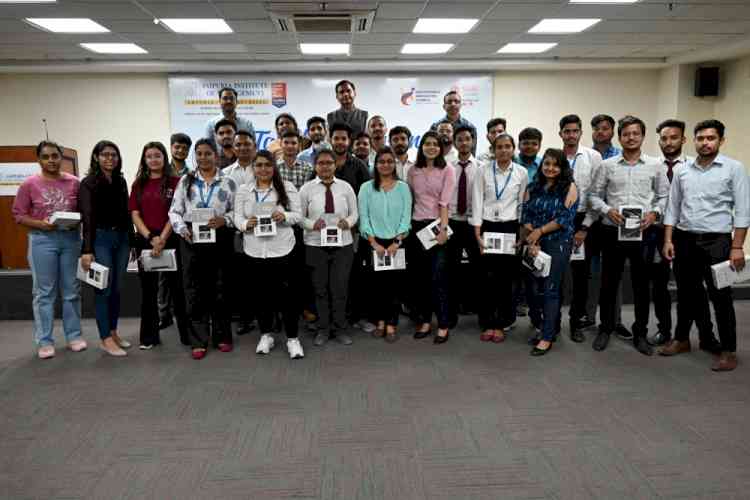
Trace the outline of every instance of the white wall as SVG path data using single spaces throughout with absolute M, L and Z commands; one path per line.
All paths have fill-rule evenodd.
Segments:
M 727 127 L 725 144 L 722 151 L 728 155 L 740 159 L 750 170 L 750 146 L 747 141 L 750 136 L 750 56 L 741 59 L 732 61 L 722 66 L 720 74 L 720 94 L 714 101 L 714 116 L 722 121 Z
M 644 120 L 647 126 L 647 140 L 644 148 L 647 153 L 654 154 L 658 152 L 655 129 L 660 117 L 657 113 L 660 89 L 660 70 L 600 71 L 584 70 L 578 71 L 509 71 L 497 73 L 495 78 L 494 105 L 495 115 L 508 119 L 508 129 L 515 137 L 525 126 L 533 126 L 541 130 L 544 136 L 543 148 L 561 146 L 558 122 L 562 116 L 572 113 L 578 114 L 582 119 L 584 127 L 583 144 L 591 146 L 591 133 L 590 120 L 595 114 L 606 113 L 618 119 L 627 114 L 635 115 Z M 615 137 L 614 144 L 619 146 Z
M 91 150 L 98 140 L 109 139 L 119 145 L 124 159 L 123 168 L 129 181 L 133 179 L 143 146 L 147 141 L 158 140 L 168 144 L 170 134 L 166 75 L 159 74 L 115 75 L 89 75 L 85 74 L 67 75 L 45 74 L 24 75 L 0 74 L 0 107 L 3 117 L 0 121 L 0 142 L 5 145 L 34 145 L 44 138 L 42 118 L 46 118 L 51 139 L 78 151 L 80 173 L 84 175 L 88 168 Z

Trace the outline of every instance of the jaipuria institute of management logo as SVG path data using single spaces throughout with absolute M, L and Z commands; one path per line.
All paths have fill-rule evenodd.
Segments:
M 271 87 L 271 102 L 274 107 L 281 108 L 287 105 L 287 99 L 288 87 L 286 82 L 272 82 Z

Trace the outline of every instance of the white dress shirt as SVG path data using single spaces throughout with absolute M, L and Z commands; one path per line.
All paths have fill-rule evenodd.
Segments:
M 239 161 L 235 161 L 234 163 L 224 168 L 221 172 L 225 175 L 228 176 L 234 180 L 238 187 L 249 183 L 254 180 L 253 164 L 243 167 L 239 165 Z
M 520 220 L 524 196 L 528 183 L 528 174 L 526 168 L 518 164 L 511 162 L 508 168 L 504 170 L 496 166 L 494 159 L 492 162 L 483 164 L 474 179 L 472 206 L 472 215 L 469 221 L 472 226 L 481 226 L 483 220 L 494 222 L 502 222 Z M 496 197 L 499 192 L 500 198 Z
M 598 218 L 598 214 L 594 213 L 590 213 L 590 193 L 593 186 L 595 175 L 602 163 L 602 156 L 598 151 L 584 146 L 580 146 L 574 155 L 567 158 L 573 171 L 574 179 L 579 196 L 578 213 L 587 213 L 582 225 L 589 226 Z
M 295 245 L 295 238 L 292 226 L 301 221 L 300 200 L 299 193 L 291 182 L 283 182 L 289 202 L 289 210 L 278 204 L 278 193 L 273 186 L 267 189 L 259 189 L 254 180 L 250 183 L 242 185 L 239 189 L 235 198 L 234 224 L 237 229 L 242 232 L 244 252 L 251 257 L 260 258 L 268 258 L 281 257 L 290 253 Z M 248 221 L 251 217 L 259 215 L 257 206 L 262 203 L 275 204 L 272 212 L 277 210 L 285 214 L 285 221 L 276 224 L 276 235 L 270 236 L 255 236 L 254 228 L 247 228 Z
M 320 178 L 316 177 L 302 186 L 299 192 L 301 205 L 302 223 L 304 230 L 304 244 L 311 246 L 321 247 L 320 232 L 314 229 L 314 225 L 325 213 L 325 207 L 326 187 Z M 354 227 L 358 219 L 357 199 L 353 189 L 349 183 L 341 179 L 333 178 L 331 186 L 334 202 L 334 214 L 340 219 L 345 219 L 348 223 L 350 228 Z M 342 230 L 342 246 L 350 245 L 353 241 L 351 230 Z
M 664 213 L 669 191 L 669 185 L 664 166 L 655 158 L 642 154 L 633 166 L 628 164 L 622 156 L 616 156 L 603 161 L 596 175 L 589 197 L 592 210 L 601 215 L 603 224 L 613 226 L 614 224 L 607 215 L 611 209 L 619 210 L 621 206 L 641 206 L 644 213 L 652 211 L 660 215 Z
M 407 181 L 408 172 L 410 168 L 415 164 L 407 155 L 407 160 L 403 161 L 403 162 L 396 157 L 396 172 L 399 179 L 405 182 Z
M 445 158 L 446 163 L 451 164 L 458 160 L 458 152 L 455 146 L 451 146 L 451 148 L 448 153 L 444 155 L 444 160 Z
M 470 155 L 467 166 L 463 167 L 466 174 L 467 204 L 467 209 L 465 214 L 461 215 L 457 213 L 458 203 L 458 198 L 459 182 L 462 170 L 458 160 L 450 164 L 454 167 L 456 180 L 454 192 L 449 207 L 449 218 L 453 220 L 462 221 L 467 221 L 471 217 L 472 211 L 472 205 L 474 184 L 476 175 L 480 170 L 480 166 L 478 160 L 472 155 Z

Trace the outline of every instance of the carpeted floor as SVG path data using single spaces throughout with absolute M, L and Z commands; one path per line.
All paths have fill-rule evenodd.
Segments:
M 734 373 L 712 374 L 709 355 L 699 351 L 669 359 L 644 356 L 614 337 L 605 353 L 591 351 L 592 331 L 586 344 L 574 344 L 565 336 L 546 357 L 529 357 L 527 319 L 521 318 L 505 344 L 479 343 L 474 317 L 464 317 L 446 345 L 413 340 L 404 320 L 401 340 L 392 346 L 353 329 L 355 344 L 347 348 L 334 342 L 314 349 L 309 334 L 304 334 L 305 360 L 290 361 L 281 335 L 273 352 L 265 358 L 254 354 L 258 333 L 236 338 L 236 351 L 227 354 L 211 351 L 204 361 L 192 361 L 172 328 L 163 332 L 164 345 L 147 353 L 134 348 L 124 360 L 107 357 L 98 351 L 93 321 L 84 322 L 89 351 L 77 354 L 60 350 L 54 360 L 42 361 L 33 358 L 31 322 L 0 322 L 0 497 L 11 499 L 224 499 L 511 499 L 667 498 L 750 499 L 750 354 L 747 341 L 750 302 L 737 302 L 741 366 Z M 121 335 L 137 344 L 138 320 L 126 319 L 121 324 Z M 623 312 L 626 321 L 633 317 L 629 306 Z

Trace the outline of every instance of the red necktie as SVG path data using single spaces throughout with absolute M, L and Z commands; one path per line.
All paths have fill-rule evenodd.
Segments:
M 326 188 L 325 199 L 325 213 L 335 213 L 334 200 L 331 188 L 331 183 L 327 184 L 324 184 Z
M 467 182 L 465 168 L 469 165 L 468 161 L 463 162 L 459 160 L 459 164 L 461 168 L 461 171 L 458 184 L 458 190 L 457 211 L 459 215 L 465 214 L 467 210 Z
M 673 170 L 674 165 L 678 163 L 678 160 L 665 160 L 665 162 L 667 166 L 667 176 L 670 183 L 672 182 L 674 173 Z

